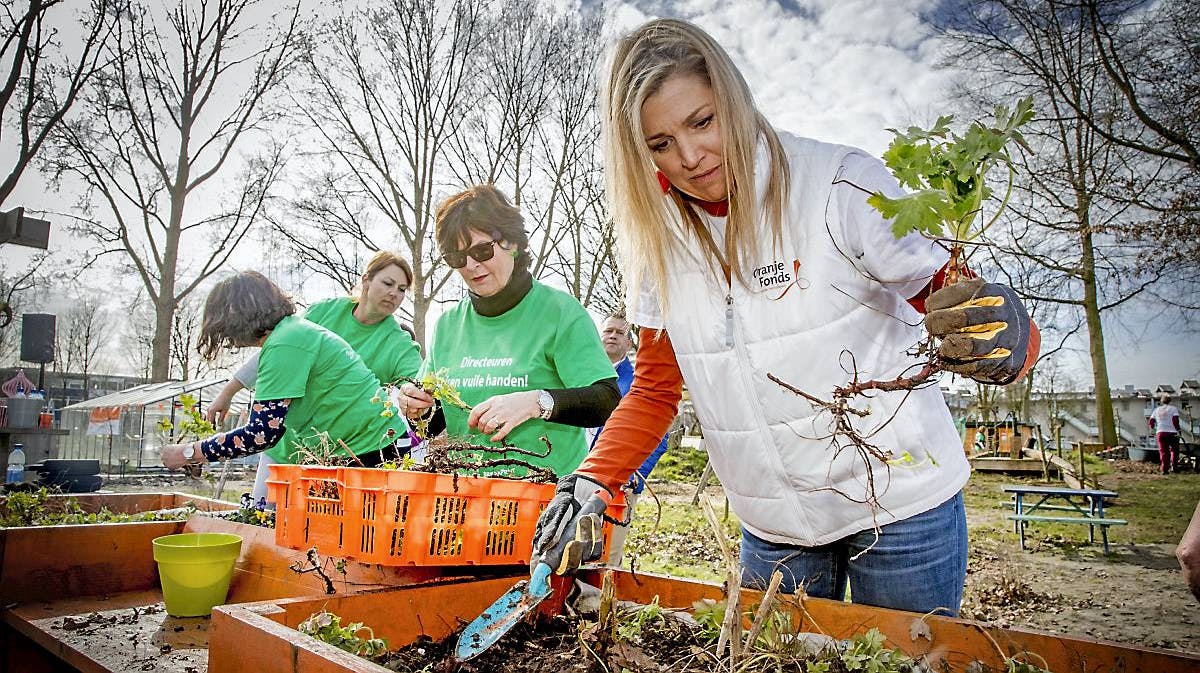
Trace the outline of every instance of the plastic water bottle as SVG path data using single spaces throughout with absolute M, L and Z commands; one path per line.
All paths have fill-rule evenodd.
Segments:
M 22 483 L 24 479 L 25 464 L 26 458 L 22 444 L 14 444 L 12 450 L 9 455 L 5 481 L 6 484 Z

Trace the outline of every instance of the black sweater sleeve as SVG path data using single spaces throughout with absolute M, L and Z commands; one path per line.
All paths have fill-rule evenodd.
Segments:
M 616 377 L 599 380 L 588 386 L 548 390 L 555 403 L 548 421 L 576 427 L 596 427 L 604 424 L 621 399 Z

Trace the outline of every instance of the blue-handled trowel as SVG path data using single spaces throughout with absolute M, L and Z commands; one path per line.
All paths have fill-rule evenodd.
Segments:
M 465 627 L 459 638 L 455 652 L 455 658 L 459 661 L 466 661 L 480 654 L 497 641 L 552 593 L 550 582 L 551 570 L 550 566 L 544 563 L 537 563 L 530 578 L 517 583 L 514 587 L 499 598 L 477 618 Z
M 479 655 L 497 641 L 556 591 L 561 595 L 555 597 L 561 602 L 570 584 L 570 576 L 554 575 L 551 567 L 545 562 L 539 562 L 534 567 L 528 580 L 522 580 L 499 598 L 477 618 L 465 627 L 459 638 L 455 652 L 455 661 L 462 662 Z M 577 567 L 581 561 L 597 559 L 603 551 L 602 516 L 606 503 L 601 493 L 586 500 L 581 508 L 574 538 L 562 534 L 560 544 L 564 566 Z

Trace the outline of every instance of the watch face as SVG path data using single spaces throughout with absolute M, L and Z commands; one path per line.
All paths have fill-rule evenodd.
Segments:
M 192 445 L 187 445 L 182 451 L 182 455 L 185 459 L 190 460 L 194 458 L 195 454 L 195 447 Z

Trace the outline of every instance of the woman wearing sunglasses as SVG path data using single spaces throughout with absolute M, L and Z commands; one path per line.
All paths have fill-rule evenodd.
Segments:
M 886 462 L 855 450 L 830 411 L 771 381 L 771 375 L 823 399 L 857 378 L 887 380 L 919 371 L 923 360 L 909 351 L 928 336 L 920 315 L 929 300 L 928 332 L 942 338 L 941 363 L 982 383 L 1011 383 L 1036 360 L 1037 345 L 1027 314 L 1010 289 L 973 280 L 940 289 L 948 252 L 916 233 L 896 240 L 888 223 L 865 202 L 870 193 L 901 194 L 883 163 L 853 148 L 802 138 L 774 129 L 756 108 L 747 84 L 725 51 L 706 33 L 688 22 L 666 19 L 649 22 L 620 39 L 613 53 L 602 109 L 606 192 L 629 283 L 628 317 L 644 329 L 633 385 L 578 471 L 561 480 L 554 500 L 540 518 L 533 556 L 563 573 L 592 556 L 573 549 L 580 505 L 599 491 L 616 492 L 658 443 L 671 422 L 685 380 L 702 425 L 709 458 L 742 525 L 743 584 L 764 586 L 776 569 L 782 572 L 784 590 L 841 600 L 848 586 L 855 602 L 915 611 L 958 613 L 965 580 L 967 533 L 961 490 L 970 472 L 950 413 L 937 385 L 866 394 L 852 401 L 866 415 L 845 417 L 860 436 L 895 458 Z M 964 337 L 935 327 L 938 316 L 972 333 Z M 947 353 L 953 342 L 967 343 L 966 352 Z
M 412 270 L 407 260 L 392 251 L 381 250 L 370 259 L 361 277 L 361 288 L 357 295 L 326 299 L 313 304 L 304 313 L 303 318 L 327 329 L 345 340 L 381 382 L 392 383 L 415 376 L 421 365 L 420 348 L 411 335 L 394 317 L 412 280 Z M 217 425 L 224 419 L 234 395 L 244 388 L 255 388 L 260 358 L 256 353 L 239 369 L 206 410 L 206 419 Z M 296 444 L 307 441 L 300 435 L 307 429 L 291 427 L 279 443 L 261 455 L 252 495 L 255 500 L 265 497 L 268 466 L 274 463 L 294 463 Z M 401 438 L 398 443 L 405 444 L 406 440 Z
M 402 417 L 380 415 L 381 406 L 370 401 L 380 388 L 380 381 L 343 338 L 313 322 L 295 316 L 295 304 L 275 284 L 257 272 L 249 271 L 225 279 L 215 285 L 206 301 L 198 345 L 201 356 L 210 360 L 225 347 L 260 347 L 255 400 L 246 424 L 200 441 L 164 446 L 161 460 L 167 468 L 177 468 L 264 452 L 294 437 L 307 438 L 315 432 L 327 433 L 329 440 L 368 460 L 373 456 L 392 455 L 407 447 L 408 427 Z
M 438 209 L 435 234 L 444 261 L 459 273 L 468 290 L 468 297 L 439 318 L 434 328 L 425 369 L 434 373 L 443 370 L 472 410 L 467 411 L 448 405 L 442 407 L 447 434 L 473 444 L 499 446 L 510 444 L 527 451 L 544 452 L 543 435 L 553 448 L 546 458 L 519 457 L 529 463 L 553 469 L 560 476 L 576 469 L 586 452 L 584 429 L 602 424 L 620 399 L 616 378 L 589 315 L 573 296 L 532 279 L 527 238 L 520 213 L 493 185 L 477 185 L 447 199 Z M 401 387 L 400 409 L 412 419 L 428 413 L 435 402 L 429 394 L 410 383 Z M 441 429 L 436 417 L 430 428 Z

